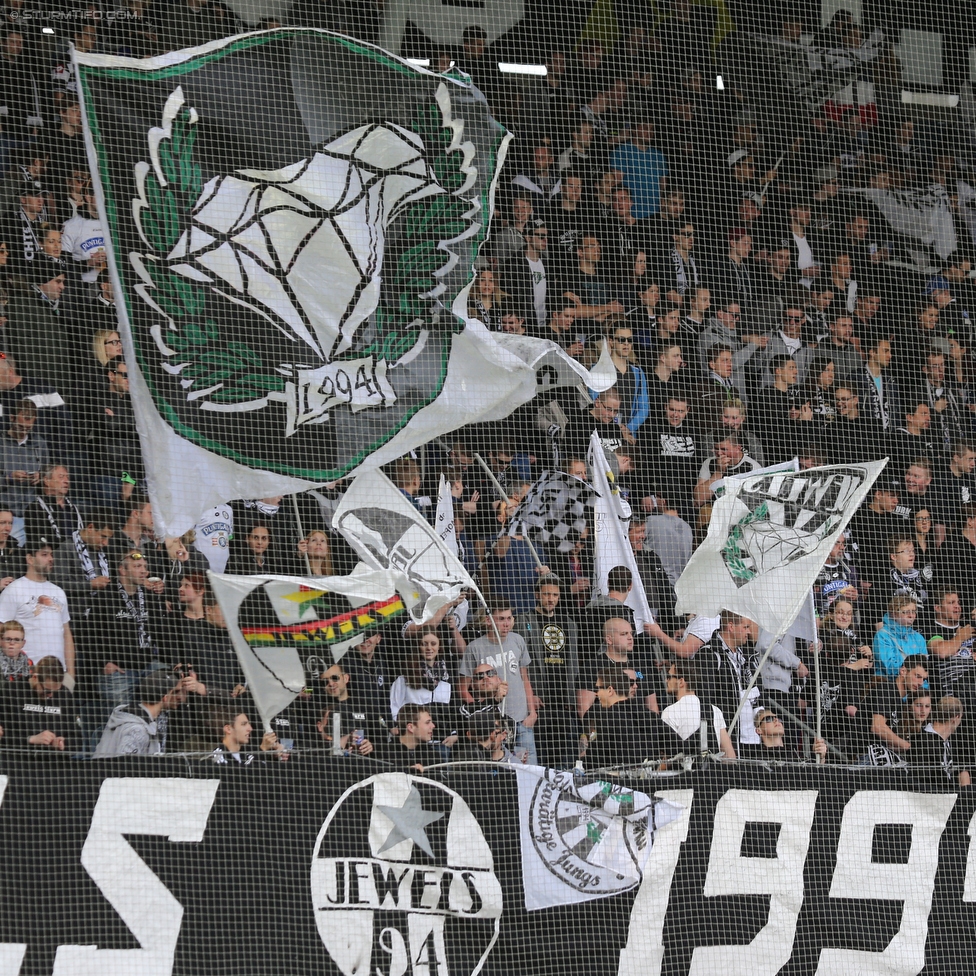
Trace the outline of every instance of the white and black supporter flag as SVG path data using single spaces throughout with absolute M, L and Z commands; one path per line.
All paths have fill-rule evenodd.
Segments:
M 684 805 L 604 781 L 579 782 L 571 772 L 533 766 L 515 766 L 519 796 L 521 865 L 526 910 L 534 911 L 610 897 L 636 888 L 646 873 L 654 880 L 658 866 L 651 857 L 652 849 L 662 829 L 670 842 L 675 838 L 667 828 L 676 824 L 686 812 Z
M 157 528 L 176 536 L 194 524 L 201 509 L 236 498 L 258 498 L 302 491 L 393 460 L 430 439 L 469 423 L 499 420 L 536 394 L 536 362 L 557 358 L 559 369 L 594 388 L 591 376 L 550 341 L 521 337 L 515 346 L 465 314 L 475 258 L 488 232 L 495 184 L 511 135 L 490 114 L 483 96 L 468 84 L 411 65 L 384 51 L 323 30 L 284 28 L 241 35 L 148 60 L 75 52 L 90 164 L 105 229 L 135 412 Z
M 522 535 L 538 546 L 554 547 L 560 553 L 571 553 L 588 525 L 587 508 L 592 508 L 597 496 L 595 490 L 585 481 L 564 472 L 547 470 L 532 486 L 512 515 L 509 525 L 509 536 Z

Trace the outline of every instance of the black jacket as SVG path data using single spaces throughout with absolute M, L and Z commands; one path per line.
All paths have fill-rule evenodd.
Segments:
M 5 682 L 0 690 L 0 711 L 4 733 L 3 743 L 8 747 L 29 748 L 28 739 L 47 730 L 65 739 L 65 752 L 70 754 L 79 750 L 81 739 L 77 710 L 72 693 L 63 689 L 48 697 L 40 697 L 27 681 Z

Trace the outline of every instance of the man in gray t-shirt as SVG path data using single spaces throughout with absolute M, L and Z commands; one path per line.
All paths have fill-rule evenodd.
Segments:
M 473 700 L 470 693 L 471 676 L 479 664 L 489 664 L 497 670 L 499 679 L 508 683 L 508 692 L 505 699 L 505 714 L 517 724 L 514 753 L 518 755 L 525 752 L 528 764 L 537 765 L 533 728 L 537 718 L 536 701 L 527 671 L 531 661 L 524 641 L 520 635 L 512 633 L 514 618 L 510 605 L 498 603 L 489 608 L 494 627 L 490 624 L 486 635 L 467 644 L 460 667 L 461 680 L 460 687 L 462 698 L 469 702 Z

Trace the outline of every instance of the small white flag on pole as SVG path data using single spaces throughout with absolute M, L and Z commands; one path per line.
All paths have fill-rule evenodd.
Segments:
M 367 566 L 377 570 L 387 570 L 395 575 L 399 592 L 414 623 L 425 623 L 443 606 L 454 601 L 466 587 L 481 593 L 456 555 L 392 482 L 378 469 L 359 474 L 344 495 L 333 517 L 333 525 L 355 549 Z
M 441 472 L 434 528 L 436 533 L 456 558 L 460 556 L 454 516 L 454 506 L 451 485 Z
M 613 481 L 613 476 L 599 437 L 595 431 L 591 437 L 588 460 L 592 475 L 592 484 L 598 495 L 594 505 L 595 515 L 594 573 L 597 591 L 605 595 L 608 591 L 608 574 L 615 566 L 626 566 L 632 572 L 633 586 L 625 602 L 633 610 L 635 627 L 638 632 L 643 631 L 644 625 L 655 622 L 647 600 L 645 590 L 628 533 L 631 512 L 629 504 L 621 498 Z

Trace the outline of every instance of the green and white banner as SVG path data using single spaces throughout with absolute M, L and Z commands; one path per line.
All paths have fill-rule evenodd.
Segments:
M 693 554 L 676 584 L 676 612 L 716 616 L 724 608 L 748 617 L 770 633 L 781 636 L 794 621 L 832 547 L 886 465 L 887 459 L 862 463 L 819 467 L 793 472 L 756 472 L 723 480 L 724 490 L 713 506 L 707 537 Z
M 510 342 L 464 315 L 477 250 L 488 233 L 495 181 L 511 136 L 494 120 L 478 90 L 340 35 L 312 29 L 279 29 L 229 38 L 147 60 L 76 54 L 89 154 L 105 225 L 136 414 L 158 528 L 171 535 L 191 527 L 202 509 L 236 498 L 281 495 L 335 480 L 364 466 L 374 467 L 465 423 L 498 419 L 535 395 L 537 363 L 557 358 L 568 376 L 588 381 L 588 374 L 546 340 Z

